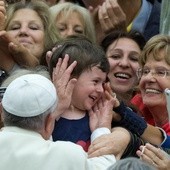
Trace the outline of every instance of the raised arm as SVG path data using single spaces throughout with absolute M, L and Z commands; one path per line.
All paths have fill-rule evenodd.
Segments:
M 52 78 L 54 86 L 55 85 L 57 93 L 58 98 L 58 104 L 55 113 L 55 119 L 59 119 L 59 118 L 64 111 L 69 108 L 71 101 L 71 100 L 73 89 L 77 80 L 74 78 L 71 79 L 71 74 L 73 70 L 77 63 L 75 60 L 69 67 L 68 65 L 69 55 L 66 55 L 64 59 L 62 60 L 60 57 L 57 63 L 55 69 L 54 67 Z

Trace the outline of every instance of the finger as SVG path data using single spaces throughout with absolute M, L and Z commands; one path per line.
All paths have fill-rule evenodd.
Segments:
M 62 63 L 62 59 L 60 57 L 57 62 L 56 66 L 53 70 L 52 77 L 53 82 L 57 81 L 58 80 L 59 80 L 60 76 L 58 79 L 59 74 L 59 71 Z
M 105 153 L 111 154 L 107 148 L 108 147 L 103 146 L 105 147 L 92 151 L 94 152 L 88 152 L 88 156 L 89 158 L 101 156 L 107 154 Z
M 112 7 L 113 10 L 114 8 L 114 15 L 118 17 L 119 19 L 124 13 L 122 9 L 117 1 L 110 0 L 110 3 Z M 109 12 L 110 12 L 110 11 L 109 10 Z
M 48 62 L 49 64 L 51 59 L 51 58 L 53 54 L 53 52 L 51 51 L 47 51 L 46 55 L 46 59 Z
M 100 136 L 99 138 L 95 139 L 91 145 L 90 146 L 88 150 L 88 154 L 90 155 L 97 151 L 98 150 L 102 147 L 104 146 L 101 144 L 100 143 L 102 140 Z
M 70 55 L 66 54 L 62 62 L 60 67 L 58 67 L 58 74 L 57 72 L 58 76 L 62 76 L 66 69 L 68 65 L 69 57 L 69 56 Z
M 6 31 L 2 30 L 1 32 L 0 30 L 0 38 L 2 38 L 5 33 L 6 35 Z
M 97 112 L 99 109 L 98 104 L 96 103 L 93 108 L 94 112 Z
M 146 144 L 146 148 L 147 148 L 153 152 L 158 158 L 162 159 L 167 155 L 159 148 L 155 147 L 152 145 L 148 143 Z
M 57 48 L 58 47 L 53 47 L 52 50 L 53 54 Z
M 104 1 L 106 2 L 105 5 L 105 9 L 107 10 L 107 14 L 109 18 L 111 18 L 115 16 L 114 11 L 114 9 L 111 4 L 109 0 Z
M 74 61 L 65 71 L 62 77 L 63 85 L 63 86 L 67 86 L 68 81 L 70 80 L 71 74 L 73 70 L 77 64 L 77 61 Z
M 94 111 L 92 107 L 89 111 L 89 117 L 93 117 L 94 113 Z
M 1 14 L 6 15 L 6 11 L 5 4 L 3 1 L 0 1 L 0 13 L 3 13 Z
M 102 97 L 98 100 L 97 104 L 100 111 L 104 106 L 103 101 L 103 97 Z
M 104 2 L 103 5 L 99 7 L 98 14 L 99 21 L 102 29 L 105 33 L 106 28 L 107 30 L 107 26 L 105 22 L 106 18 L 107 20 L 107 15 L 106 17 L 104 13 L 103 15 L 104 12 L 103 11 L 104 9 L 102 8 L 106 8 L 104 6 Z M 105 21 L 104 19 L 105 17 Z
M 5 31 L 0 31 L 0 35 L 3 40 L 7 43 L 13 42 L 12 41 L 12 40 L 8 33 Z
M 117 1 L 114 1 L 110 0 L 111 5 L 114 10 L 114 15 L 112 14 L 110 14 L 111 20 L 112 18 L 112 24 L 114 21 L 114 27 L 118 29 L 119 28 L 123 29 L 123 31 L 126 27 L 126 16 L 124 12 L 120 6 Z
M 93 142 L 90 146 L 88 152 L 88 154 L 90 157 L 99 156 L 107 154 L 113 154 L 113 143 L 109 137 L 108 135 L 102 135 L 102 136 L 93 141 Z
M 159 163 L 160 161 L 160 159 L 150 150 L 145 146 L 147 145 L 143 146 L 141 153 L 140 158 L 141 159 L 151 164 L 156 167 Z
M 9 50 L 13 55 L 20 54 L 21 54 L 23 51 L 24 53 L 25 47 L 19 44 L 13 43 L 15 42 L 10 42 L 8 46 Z

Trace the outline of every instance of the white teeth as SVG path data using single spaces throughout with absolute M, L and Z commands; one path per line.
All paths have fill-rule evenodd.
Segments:
M 146 91 L 144 92 L 149 93 L 159 94 L 162 93 L 158 90 L 154 89 L 146 89 Z
M 131 77 L 127 74 L 123 73 L 118 73 L 114 75 L 117 77 L 122 78 L 126 78 L 127 79 Z

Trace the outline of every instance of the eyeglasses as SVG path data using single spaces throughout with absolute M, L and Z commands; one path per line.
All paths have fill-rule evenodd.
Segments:
M 141 78 L 142 76 L 146 76 L 150 73 L 153 77 L 153 75 L 159 77 L 163 77 L 163 78 L 167 76 L 170 76 L 170 70 L 162 69 L 164 68 L 159 68 L 152 70 L 148 68 L 140 68 L 137 70 L 137 74 L 138 78 Z

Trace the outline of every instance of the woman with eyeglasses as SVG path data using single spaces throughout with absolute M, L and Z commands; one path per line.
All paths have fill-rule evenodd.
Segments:
M 132 103 L 135 104 L 139 108 L 146 121 L 150 124 L 155 126 L 160 127 L 165 130 L 166 133 L 170 135 L 170 126 L 168 118 L 168 113 L 166 105 L 166 99 L 164 91 L 166 88 L 170 88 L 170 36 L 164 35 L 157 35 L 150 39 L 147 43 L 143 51 L 140 61 L 141 67 L 137 72 L 137 74 L 140 79 L 139 87 L 141 92 L 142 93 L 137 95 L 133 98 Z
M 142 115 L 142 117 L 136 113 L 138 111 L 133 111 L 132 109 L 128 107 L 122 102 L 118 108 L 114 108 L 114 112 L 117 113 L 113 122 L 112 121 L 112 126 L 121 126 L 125 127 L 131 131 L 132 132 L 136 134 L 140 137 L 145 141 L 155 145 L 159 147 L 170 148 L 170 140 L 169 135 L 168 137 L 166 133 L 167 131 L 163 127 L 159 126 L 161 128 L 155 127 L 155 124 L 150 124 L 150 122 L 147 117 L 145 120 L 145 115 Z M 160 76 L 165 77 L 165 75 L 168 75 L 168 71 L 163 70 L 161 66 L 156 69 L 156 73 L 151 70 L 152 74 L 150 74 L 155 76 L 157 74 Z M 149 72 L 147 67 L 143 67 L 139 69 L 139 64 L 138 67 L 133 74 L 134 76 L 137 73 L 138 76 L 147 74 Z M 115 82 L 111 81 L 112 90 L 117 93 L 117 91 L 119 92 L 120 85 L 119 85 Z M 116 56 L 115 58 L 111 57 L 109 61 L 121 59 L 120 54 L 118 59 L 118 51 L 116 54 L 116 50 L 114 53 L 114 49 L 112 50 L 109 51 L 115 54 L 109 56 Z M 144 49 L 144 51 L 142 54 L 142 58 L 139 59 L 143 60 L 143 55 L 146 53 L 147 56 L 150 56 L 152 51 L 148 51 L 150 52 L 148 54 L 147 47 L 149 42 L 150 45 L 150 41 L 149 41 Z M 117 77 L 120 79 L 119 76 L 115 76 L 120 74 L 123 78 L 123 74 L 113 73 L 115 74 L 110 74 L 110 75 L 109 79 L 113 79 Z M 115 47 L 115 50 L 119 44 L 118 41 L 123 40 L 123 39 L 120 35 L 119 38 L 113 47 Z M 121 99 L 123 99 L 123 94 L 125 99 L 128 95 L 129 94 L 122 91 L 122 94 Z M 134 100 L 136 97 L 135 95 L 134 99 L 129 98 L 129 102 L 132 99 L 133 103 L 137 106 L 138 100 L 135 104 Z M 159 56 L 159 49 L 157 52 L 157 49 L 155 53 L 154 51 L 154 55 Z M 153 92 L 151 93 L 159 93 L 151 89 L 147 89 Z M 127 68 L 125 67 L 121 72 L 125 71 L 129 66 L 127 64 Z M 143 111 L 145 112 L 149 109 L 145 107 Z M 151 47 L 153 46 L 157 46 L 157 44 L 152 44 Z M 133 86 L 129 87 L 129 91 L 132 87 L 136 86 Z M 113 70 L 117 67 L 114 65 Z M 121 47 L 122 49 L 122 42 L 120 47 L 119 45 L 119 48 Z M 132 48 L 127 49 L 132 51 Z M 111 146 L 111 143 L 106 146 Z M 139 107 L 139 110 L 141 111 L 141 107 Z M 124 86 L 128 85 L 127 82 Z M 139 105 L 143 107 L 143 104 Z M 126 62 L 128 61 L 126 58 Z M 165 48 L 168 48 L 168 44 L 167 47 Z M 107 139 L 110 140 L 112 139 Z M 132 93 L 131 96 L 132 97 Z
M 140 80 L 139 87 L 141 93 L 137 95 L 132 99 L 132 103 L 136 105 L 140 110 L 142 115 L 148 123 L 154 126 L 162 128 L 166 133 L 168 135 L 170 135 L 170 121 L 168 116 L 167 103 L 165 93 L 165 89 L 170 87 L 170 36 L 166 35 L 157 35 L 150 39 L 145 46 L 141 56 L 140 62 L 141 68 L 136 72 Z M 142 155 L 142 159 L 150 163 L 153 163 L 155 167 L 159 169 L 163 169 L 168 170 L 170 167 L 170 157 L 168 158 L 162 151 L 155 148 L 151 146 L 146 146 L 146 148 L 142 145 L 137 153 L 138 155 Z M 170 147 L 170 136 L 167 136 L 166 142 L 164 143 L 163 147 L 168 148 Z

